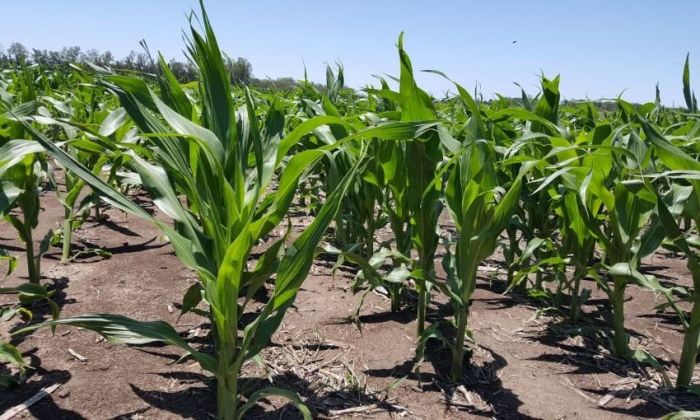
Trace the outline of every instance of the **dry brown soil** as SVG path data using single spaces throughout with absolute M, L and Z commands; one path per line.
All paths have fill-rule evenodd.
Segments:
M 470 323 L 476 342 L 462 387 L 452 386 L 443 374 L 448 353 L 431 345 L 419 378 L 412 370 L 416 345 L 415 324 L 410 307 L 399 313 L 389 313 L 387 299 L 370 293 L 361 312 L 362 331 L 348 320 L 359 299 L 348 290 L 353 272 L 342 268 L 333 276 L 330 261 L 317 262 L 269 348 L 263 352 L 264 365 L 252 363 L 246 367 L 247 385 L 255 388 L 269 384 L 295 390 L 305 398 L 316 417 L 405 418 L 432 419 L 486 417 L 502 418 L 585 419 L 634 417 L 655 418 L 677 408 L 697 408 L 698 400 L 685 394 L 660 390 L 663 376 L 652 369 L 611 358 L 599 333 L 609 328 L 609 314 L 604 296 L 596 292 L 586 308 L 587 317 L 576 325 L 567 324 L 563 317 L 542 310 L 542 304 L 528 298 L 505 294 L 496 259 L 484 268 L 472 305 Z M 190 358 L 178 363 L 179 351 L 163 346 L 126 347 L 108 344 L 95 333 L 74 328 L 59 327 L 54 336 L 48 328 L 14 340 L 33 367 L 26 382 L 14 389 L 0 391 L 0 414 L 33 395 L 43 387 L 59 383 L 60 387 L 21 416 L 46 419 L 69 418 L 212 418 L 215 411 L 213 381 Z M 54 288 L 64 316 L 92 313 L 118 313 L 142 320 L 167 320 L 199 347 L 209 345 L 207 320 L 191 313 L 178 320 L 178 306 L 185 290 L 194 282 L 194 276 L 180 264 L 158 230 L 144 222 L 115 210 L 106 210 L 109 221 L 99 224 L 89 220 L 75 235 L 74 247 L 100 247 L 112 253 L 111 258 L 86 256 L 68 264 L 59 264 L 60 248 L 52 248 L 44 259 L 44 283 Z M 628 326 L 633 346 L 642 347 L 661 360 L 673 380 L 681 346 L 682 332 L 673 315 L 654 314 L 653 307 L 661 301 L 651 293 L 631 285 L 627 298 Z M 645 268 L 664 281 L 687 285 L 690 280 L 684 261 L 661 252 L 645 261 Z M 283 400 L 273 398 L 265 401 L 249 413 L 251 418 L 294 418 L 297 411 Z M 63 212 L 51 192 L 44 197 L 39 235 L 60 223 Z M 22 256 L 23 246 L 5 222 L 0 225 L 0 245 Z M 437 297 L 430 309 L 430 319 L 449 314 L 449 307 Z M 26 272 L 21 265 L 5 284 L 21 283 Z M 16 324 L 12 322 L 0 325 L 0 334 L 5 337 Z M 35 307 L 36 319 L 47 318 L 46 307 Z M 308 215 L 294 218 L 298 227 L 308 223 Z M 87 359 L 80 362 L 69 350 Z

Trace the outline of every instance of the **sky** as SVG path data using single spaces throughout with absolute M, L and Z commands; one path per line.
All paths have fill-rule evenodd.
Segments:
M 684 105 L 681 78 L 685 54 L 691 53 L 691 76 L 700 86 L 700 43 L 698 39 L 697 18 L 700 14 L 700 0 L 656 1 L 645 0 L 489 1 L 451 0 L 432 1 L 412 0 L 206 0 L 206 6 L 222 49 L 231 57 L 246 57 L 252 64 L 255 77 L 286 77 L 303 78 L 305 65 L 310 79 L 321 82 L 325 80 L 325 64 L 343 62 L 347 86 L 358 88 L 377 81 L 372 75 L 398 75 L 399 65 L 396 43 L 399 33 L 405 31 L 404 41 L 415 70 L 434 69 L 442 71 L 461 84 L 471 89 L 478 84 L 484 98 L 493 98 L 497 92 L 506 96 L 520 96 L 517 81 L 532 95 L 538 91 L 539 75 L 561 76 L 562 97 L 569 99 L 595 99 L 621 97 L 634 102 L 654 101 L 654 84 L 659 83 L 662 100 L 667 105 Z M 119 1 L 55 0 L 0 1 L 0 10 L 5 18 L 0 26 L 0 43 L 5 49 L 15 40 L 30 48 L 53 49 L 74 45 L 111 51 L 117 57 L 125 56 L 130 50 L 140 51 L 139 40 L 145 38 L 151 50 L 161 50 L 166 57 L 183 58 L 182 31 L 188 27 L 187 13 L 199 7 L 197 0 L 123 0 Z M 416 75 L 420 86 L 437 96 L 456 91 L 448 81 L 430 73 Z

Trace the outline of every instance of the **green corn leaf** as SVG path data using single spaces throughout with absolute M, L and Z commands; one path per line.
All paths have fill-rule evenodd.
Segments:
M 698 112 L 697 103 L 694 96 L 693 92 L 691 91 L 690 78 L 689 52 L 688 53 L 685 60 L 684 64 L 682 82 L 683 80 L 683 93 L 687 108 L 688 108 L 689 112 Z
M 39 153 L 43 151 L 43 147 L 35 141 L 31 140 L 11 140 L 0 147 L 0 176 L 4 174 L 9 168 L 20 162 L 27 156 L 35 153 Z
M 152 92 L 150 93 L 159 112 L 170 126 L 179 134 L 187 136 L 197 141 L 212 158 L 212 160 L 220 165 L 223 165 L 224 159 L 224 147 L 221 141 L 217 138 L 215 134 L 203 127 L 192 122 L 170 108 Z
M 4 362 L 9 363 L 18 368 L 22 371 L 27 367 L 26 363 L 17 348 L 7 342 L 0 340 L 0 362 Z
M 13 335 L 20 335 L 43 327 L 64 325 L 87 329 L 94 331 L 105 337 L 108 341 L 114 344 L 124 344 L 139 345 L 156 342 L 162 342 L 173 345 L 186 351 L 201 364 L 202 368 L 212 372 L 216 372 L 216 361 L 210 356 L 197 351 L 184 341 L 177 332 L 168 324 L 162 321 L 155 321 L 145 322 L 118 315 L 104 314 L 97 314 L 93 315 L 85 315 L 44 322 L 17 330 Z
M 125 109 L 120 107 L 111 111 L 107 117 L 103 120 L 98 131 L 98 134 L 105 137 L 113 135 L 117 130 L 125 124 L 128 119 L 128 116 Z
M 11 182 L 7 180 L 0 179 L 0 217 L 8 212 L 15 201 L 24 190 L 17 187 Z
M 312 420 L 312 415 L 308 407 L 303 402 L 297 393 L 291 391 L 273 387 L 267 387 L 257 391 L 250 395 L 246 403 L 240 408 L 239 417 L 242 419 L 246 411 L 253 407 L 258 401 L 269 396 L 277 396 L 285 398 L 292 402 L 300 412 L 305 420 Z
M 162 73 L 158 80 L 161 92 L 165 103 L 171 108 L 177 111 L 179 114 L 188 119 L 192 117 L 192 104 L 173 73 L 166 62 L 162 54 L 159 53 L 158 58 L 159 65 Z

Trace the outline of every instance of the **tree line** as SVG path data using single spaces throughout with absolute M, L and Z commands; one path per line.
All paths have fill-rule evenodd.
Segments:
M 109 51 L 100 51 L 93 48 L 84 50 L 78 46 L 63 47 L 59 50 L 29 48 L 18 42 L 12 42 L 6 50 L 0 45 L 0 68 L 7 68 L 22 65 L 37 65 L 45 68 L 56 69 L 66 67 L 72 63 L 91 63 L 101 66 L 105 66 L 118 70 L 123 70 L 155 74 L 158 70 L 158 64 L 148 52 L 143 43 L 144 52 L 130 51 L 125 57 L 117 58 Z M 267 78 L 262 79 L 254 77 L 252 64 L 244 57 L 231 58 L 225 55 L 224 60 L 231 77 L 232 82 L 236 85 L 249 85 L 261 89 L 274 89 L 285 90 L 294 88 L 298 82 L 293 77 L 283 77 L 275 79 Z M 185 83 L 197 80 L 197 69 L 190 61 L 181 61 L 174 58 L 167 62 L 172 71 L 180 82 Z

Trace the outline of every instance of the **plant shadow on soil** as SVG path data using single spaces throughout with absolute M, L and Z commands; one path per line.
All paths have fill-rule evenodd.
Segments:
M 611 343 L 597 333 L 601 324 L 598 320 L 583 325 L 579 322 L 574 324 L 564 319 L 552 321 L 541 334 L 528 337 L 548 346 L 555 347 L 564 352 L 542 354 L 527 360 L 548 362 L 556 365 L 571 366 L 567 374 L 584 375 L 591 375 L 612 373 L 621 378 L 629 378 L 640 381 L 633 389 L 617 391 L 598 387 L 580 387 L 581 391 L 602 398 L 609 394 L 623 399 L 635 393 L 641 394 L 649 394 L 652 400 L 646 397 L 644 402 L 627 407 L 599 405 L 599 409 L 613 413 L 640 418 L 660 418 L 672 411 L 688 410 L 695 411 L 700 409 L 700 400 L 696 395 L 683 391 L 671 389 L 659 389 L 648 385 L 640 378 L 641 364 L 633 360 L 625 360 L 609 355 L 602 355 L 594 351 L 586 351 L 586 349 L 596 349 L 600 347 L 610 347 Z M 568 344 L 563 341 L 571 337 L 580 337 L 581 344 Z M 657 361 L 667 370 L 671 366 L 671 362 Z M 678 402 L 673 406 L 663 404 L 669 398 Z M 635 336 L 641 335 L 627 329 L 628 334 Z
M 465 354 L 463 382 L 456 384 L 448 380 L 450 369 L 451 354 L 449 349 L 436 340 L 429 340 L 426 346 L 426 362 L 430 364 L 434 373 L 423 372 L 415 369 L 415 359 L 409 359 L 401 364 L 388 369 L 368 369 L 363 372 L 370 377 L 385 378 L 392 378 L 396 380 L 411 379 L 418 383 L 422 392 L 433 392 L 442 393 L 445 401 L 445 410 L 454 409 L 471 414 L 507 419 L 511 418 L 532 419 L 518 410 L 523 404 L 515 393 L 504 387 L 498 375 L 499 371 L 507 366 L 507 361 L 490 348 L 480 345 L 479 350 L 487 353 L 493 361 L 477 366 L 470 363 L 470 353 Z M 357 318 L 361 324 L 385 323 L 390 321 L 406 324 L 415 321 L 415 294 L 408 290 L 406 306 L 399 311 L 387 311 L 362 315 Z M 453 314 L 453 309 L 449 303 L 442 303 L 431 299 L 426 320 L 432 323 L 439 323 Z M 481 408 L 460 403 L 456 401 L 459 397 L 457 391 L 459 385 L 463 385 L 467 392 L 477 394 L 488 408 Z M 512 297 L 497 298 L 499 305 L 511 306 L 517 304 Z M 332 322 L 336 324 L 349 324 L 355 321 L 349 317 Z M 443 335 L 449 336 L 452 332 L 444 329 Z
M 157 237 L 152 238 L 136 244 L 130 244 L 126 242 L 121 245 L 112 247 L 101 247 L 84 239 L 80 240 L 78 245 L 72 244 L 72 252 L 74 256 L 72 260 L 73 263 L 84 264 L 94 263 L 114 255 L 132 253 L 136 253 L 150 250 L 163 248 L 169 246 L 168 242 L 156 243 Z M 56 261 L 60 260 L 60 252 L 46 253 L 43 258 Z M 98 250 L 107 252 L 108 256 L 101 256 L 93 250 Z
M 175 371 L 163 373 L 152 373 L 165 378 L 173 379 L 191 386 L 183 390 L 174 392 L 150 390 L 144 390 L 130 383 L 131 390 L 145 402 L 151 406 L 184 418 L 199 420 L 211 419 L 216 406 L 215 395 L 216 395 L 215 382 L 212 377 L 201 374 Z M 357 404 L 349 407 L 376 404 L 377 408 L 388 413 L 397 411 L 392 405 L 378 399 L 374 395 L 363 394 L 361 390 L 348 391 L 344 390 L 319 393 L 312 391 L 311 383 L 288 371 L 268 378 L 242 378 L 239 383 L 243 396 L 249 396 L 256 391 L 271 386 L 279 387 L 297 392 L 304 398 L 313 415 L 332 415 L 331 407 L 324 402 L 330 399 L 344 402 L 343 408 L 349 408 L 347 401 L 357 401 Z M 274 405 L 268 398 L 264 398 L 246 412 L 246 418 L 257 419 L 267 419 L 278 418 L 291 419 L 302 418 L 293 403 L 285 401 L 280 403 L 278 399 Z M 114 419 L 127 419 L 148 409 L 137 410 L 114 417 Z
M 23 353 L 23 357 L 29 359 L 29 365 L 31 368 L 26 371 L 26 378 L 28 379 L 34 376 L 41 379 L 36 381 L 24 382 L 15 390 L 6 394 L 8 398 L 4 398 L 0 393 L 0 412 L 4 412 L 9 409 L 15 406 L 15 401 L 20 400 L 25 401 L 40 392 L 44 388 L 56 384 L 66 384 L 71 378 L 71 374 L 65 370 L 46 370 L 42 367 L 40 358 L 36 356 L 37 349 L 35 348 Z M 56 394 L 60 394 L 60 388 L 53 394 L 45 397 L 37 404 L 29 406 L 26 410 L 30 412 L 34 417 L 39 418 L 81 419 L 85 418 L 74 411 L 61 408 L 55 402 Z M 4 366 L 0 365 L 0 374 L 9 373 Z
M 469 354 L 465 355 L 465 365 L 462 382 L 458 385 L 447 380 L 450 369 L 451 354 L 448 349 L 434 340 L 430 340 L 427 345 L 426 352 L 426 362 L 430 363 L 435 373 L 417 372 L 414 368 L 416 362 L 412 359 L 390 369 L 371 369 L 365 371 L 366 375 L 385 378 L 389 377 L 397 379 L 408 378 L 416 381 L 421 384 L 421 391 L 441 392 L 444 398 L 446 409 L 452 408 L 472 414 L 500 418 L 507 418 L 530 419 L 527 415 L 520 413 L 519 409 L 523 404 L 515 393 L 504 387 L 497 373 L 507 365 L 507 361 L 490 348 L 479 346 L 480 350 L 485 351 L 493 360 L 479 366 L 472 365 Z M 458 389 L 459 385 L 464 386 L 467 392 L 477 394 L 485 404 L 484 408 L 469 405 L 456 402 L 459 398 Z
M 463 385 L 467 391 L 478 395 L 486 404 L 484 409 L 469 406 L 455 401 L 459 398 L 457 387 L 446 379 L 449 371 L 449 350 L 434 341 L 428 343 L 426 363 L 430 363 L 435 373 L 423 372 L 417 375 L 414 371 L 414 360 L 410 359 L 390 369 L 370 369 L 363 371 L 366 375 L 379 378 L 412 379 L 422 384 L 421 391 L 443 393 L 446 409 L 454 409 L 473 414 L 493 416 L 500 418 L 531 418 L 518 411 L 523 404 L 515 394 L 504 387 L 497 373 L 507 365 L 506 360 L 491 349 L 479 347 L 490 356 L 491 361 L 476 367 L 465 360 L 465 371 Z M 204 374 L 176 371 L 162 373 L 156 372 L 150 374 L 178 381 L 188 387 L 178 391 L 150 390 L 130 384 L 132 392 L 150 406 L 118 415 L 113 419 L 125 419 L 145 413 L 152 407 L 183 417 L 203 420 L 210 419 L 215 409 L 215 382 L 213 378 Z M 268 378 L 242 378 L 241 386 L 247 396 L 254 391 L 272 385 L 297 392 L 303 397 L 314 415 L 331 415 L 335 406 L 327 404 L 329 400 L 342 401 L 340 408 L 345 409 L 373 404 L 379 412 L 396 413 L 396 407 L 373 394 L 364 393 L 361 389 L 345 390 L 316 391 L 309 382 L 289 371 Z M 302 418 L 292 403 L 272 403 L 266 398 L 247 412 L 246 418 Z M 131 347 L 151 355 L 167 359 L 171 363 L 176 363 L 180 356 L 159 352 L 164 345 L 150 345 Z M 411 320 L 413 316 L 408 310 L 388 314 L 391 319 Z M 307 344 L 311 350 L 338 350 L 338 346 L 323 344 Z M 203 346 L 203 352 L 211 351 L 208 337 L 198 337 L 193 340 Z M 65 418 L 81 418 L 74 413 L 66 413 Z M 437 311 L 447 311 L 447 306 L 437 306 Z M 43 406 L 38 414 L 49 412 Z M 276 347 L 280 344 L 271 343 L 269 347 Z
M 527 360 L 550 362 L 555 365 L 571 366 L 573 369 L 566 374 L 589 375 L 612 373 L 621 378 L 639 375 L 641 365 L 634 361 L 626 361 L 610 355 L 602 357 L 597 352 L 585 349 L 610 348 L 612 344 L 607 336 L 612 333 L 612 314 L 607 297 L 587 300 L 581 319 L 575 322 L 570 321 L 563 313 L 547 321 L 546 327 L 535 333 L 528 334 L 527 338 L 559 351 L 540 355 Z M 611 392 L 621 399 L 636 392 L 647 393 L 651 396 L 643 402 L 630 407 L 609 407 L 604 405 L 597 408 L 612 413 L 640 418 L 659 418 L 671 411 L 687 410 L 691 411 L 700 410 L 700 399 L 694 394 L 683 390 L 646 388 L 641 383 L 639 387 L 626 391 L 614 391 L 592 387 L 582 387 L 580 390 L 602 398 Z M 541 300 L 512 292 L 504 296 L 507 285 L 503 280 L 488 279 L 487 283 L 481 282 L 477 284 L 477 288 L 483 288 L 503 295 L 496 298 L 480 299 L 484 303 L 494 309 L 509 308 L 518 305 L 524 305 L 535 309 L 549 306 Z M 639 318 L 653 318 L 664 324 L 676 328 L 681 333 L 678 316 L 674 313 L 639 314 Z M 677 286 L 673 278 L 655 273 L 668 267 L 647 265 L 642 271 L 646 273 L 654 273 L 664 287 L 672 287 Z M 644 335 L 628 328 L 626 331 L 631 337 L 644 338 Z M 575 344 L 565 342 L 571 338 L 579 338 L 580 342 Z M 667 369 L 673 362 L 657 361 Z M 667 399 L 674 401 L 675 405 L 663 405 Z M 565 308 L 569 298 L 565 295 L 563 303 Z
M 25 376 L 20 386 L 6 394 L 7 399 L 0 397 L 0 413 L 15 406 L 17 401 L 25 401 L 40 392 L 44 388 L 56 384 L 65 384 L 73 377 L 67 370 L 47 370 L 42 367 L 42 360 L 37 355 L 38 348 L 33 348 L 22 352 L 23 358 L 28 359 L 28 368 L 25 372 Z M 40 403 L 26 408 L 30 413 L 38 418 L 46 418 L 48 412 L 51 418 L 72 419 L 83 419 L 81 415 L 73 411 L 60 408 L 54 401 L 54 394 L 43 398 Z M 42 282 L 52 294 L 51 299 L 62 310 L 64 306 L 75 302 L 75 298 L 68 298 L 65 292 L 69 285 L 69 279 L 65 277 L 60 277 L 47 280 L 51 282 Z M 32 315 L 31 324 L 36 324 L 52 319 L 52 309 L 47 303 L 39 301 L 29 304 Z M 29 335 L 14 335 L 9 342 L 16 347 L 24 342 Z M 25 323 L 20 323 L 10 329 L 9 332 L 14 332 L 29 325 Z M 5 365 L 0 365 L 0 374 L 11 374 Z M 55 393 L 60 394 L 60 387 Z M 36 376 L 37 380 L 29 381 Z M 48 278 L 42 276 L 42 281 Z

